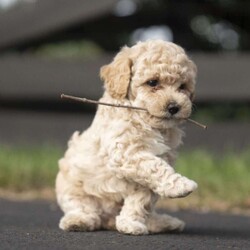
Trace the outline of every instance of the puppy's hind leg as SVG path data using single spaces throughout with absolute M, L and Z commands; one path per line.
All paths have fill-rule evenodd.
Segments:
M 185 223 L 182 221 L 174 217 L 170 216 L 166 214 L 157 214 L 156 212 L 152 212 L 154 213 L 150 214 L 146 222 L 147 227 L 149 231 L 149 233 L 153 233 L 170 232 L 180 232 L 184 229 Z
M 101 225 L 100 213 L 101 213 L 98 202 L 95 198 L 88 195 L 84 192 L 81 184 L 71 180 L 66 176 L 63 173 L 59 172 L 56 182 L 56 190 L 58 203 L 65 214 L 60 221 L 59 226 L 62 230 L 69 231 L 91 231 L 95 230 L 100 229 Z

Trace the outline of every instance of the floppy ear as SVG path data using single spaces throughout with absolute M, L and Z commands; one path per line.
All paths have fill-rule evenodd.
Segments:
M 111 97 L 115 98 L 116 99 L 122 99 L 126 98 L 129 86 L 131 74 L 131 69 L 132 61 L 128 56 L 128 52 L 129 48 L 128 47 L 124 47 L 116 56 L 113 61 L 109 64 L 102 67 L 100 71 L 100 75 L 102 80 L 104 80 L 105 89 L 107 90 Z

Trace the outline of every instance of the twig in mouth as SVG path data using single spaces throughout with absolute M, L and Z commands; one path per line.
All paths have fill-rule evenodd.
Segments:
M 69 95 L 61 94 L 61 98 L 64 99 L 68 99 L 80 102 L 89 103 L 99 105 L 112 106 L 110 107 L 124 108 L 140 110 L 146 112 L 148 112 L 148 110 L 144 108 L 134 106 L 118 104 L 115 104 L 103 102 L 92 100 L 86 98 L 82 98 Z M 204 129 L 207 129 L 207 126 L 200 123 L 191 119 L 187 118 L 186 120 L 191 123 L 196 125 Z
M 69 95 L 61 94 L 61 98 L 65 99 L 69 99 L 81 102 L 94 104 L 98 105 L 102 105 L 115 107 L 122 108 L 128 108 L 140 110 L 147 112 L 147 109 L 146 109 L 139 107 L 131 106 L 129 105 L 115 104 L 103 102 L 92 100 L 86 98 L 82 98 Z
M 196 121 L 192 119 L 188 118 L 186 120 L 191 123 L 200 127 L 204 129 L 207 129 L 207 126 Z

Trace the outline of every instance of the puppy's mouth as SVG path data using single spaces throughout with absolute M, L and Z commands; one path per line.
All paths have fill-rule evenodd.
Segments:
M 192 112 L 192 110 L 191 105 L 190 105 L 187 103 L 182 104 L 172 101 L 160 108 L 156 106 L 149 106 L 147 110 L 151 118 L 154 119 L 165 121 L 172 121 L 179 122 L 187 120 L 190 116 Z
M 182 122 L 188 119 L 189 119 L 190 115 L 186 116 L 182 116 L 178 115 L 179 116 L 172 115 L 168 115 L 168 114 L 163 116 L 155 115 L 151 114 L 149 115 L 153 118 L 157 118 L 156 119 L 168 122 L 170 121 L 177 122 L 177 123 Z
M 177 110 L 178 109 L 172 110 L 163 110 L 158 113 L 147 110 L 149 115 L 152 117 L 150 118 L 154 118 L 165 121 L 178 121 L 185 120 L 189 118 L 192 112 L 191 111 L 191 110 L 180 108 Z

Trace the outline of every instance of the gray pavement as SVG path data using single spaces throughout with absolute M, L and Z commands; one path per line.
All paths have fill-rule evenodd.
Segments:
M 185 212 L 171 213 L 186 221 L 187 226 L 183 233 L 179 234 L 163 234 L 143 236 L 131 236 L 119 234 L 118 232 L 107 231 L 68 233 L 58 229 L 58 223 L 61 213 L 55 203 L 51 202 L 42 201 L 16 202 L 4 200 L 0 200 L 0 249 L 37 249 L 35 250 L 44 249 L 67 249 L 110 250 L 141 249 L 148 250 L 155 249 L 159 250 L 164 249 L 244 249 L 250 249 L 250 217 L 215 214 L 211 213 L 203 214 L 185 211 Z

